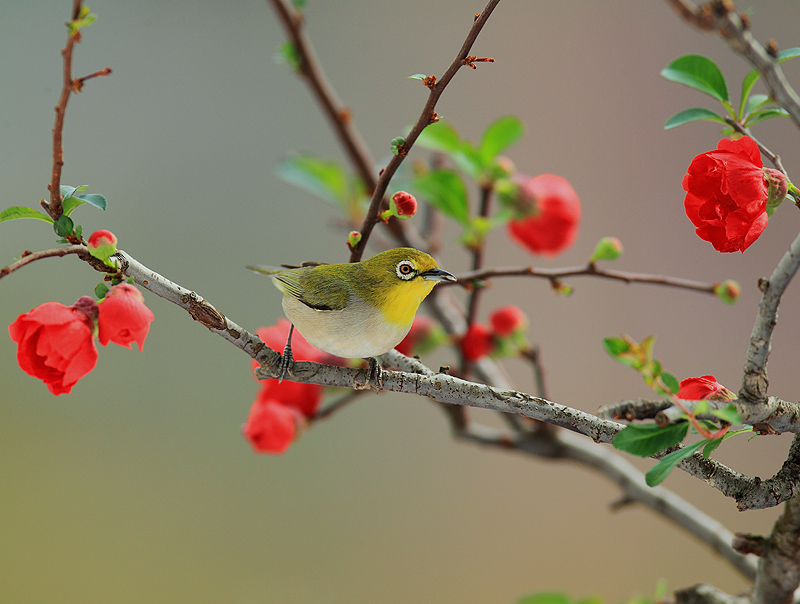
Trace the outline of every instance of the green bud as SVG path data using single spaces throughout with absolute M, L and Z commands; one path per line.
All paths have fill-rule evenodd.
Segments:
M 789 183 L 786 175 L 778 170 L 767 168 L 763 168 L 764 175 L 768 185 L 767 213 L 769 217 L 784 200 L 788 192 Z
M 597 244 L 589 262 L 593 263 L 599 260 L 615 260 L 620 257 L 623 251 L 623 247 L 619 239 L 612 237 L 603 237 Z
M 739 298 L 741 291 L 741 287 L 738 282 L 731 280 L 727 280 L 714 286 L 714 291 L 715 295 L 726 304 L 734 304 Z

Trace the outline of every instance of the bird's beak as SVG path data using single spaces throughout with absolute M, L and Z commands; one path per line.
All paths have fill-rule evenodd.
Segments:
M 434 281 L 438 282 L 443 281 L 451 281 L 455 282 L 457 280 L 455 276 L 448 272 L 442 269 L 438 268 L 433 268 L 425 271 L 419 274 L 426 280 Z

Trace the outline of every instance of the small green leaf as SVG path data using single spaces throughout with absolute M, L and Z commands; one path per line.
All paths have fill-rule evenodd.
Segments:
M 617 434 L 613 440 L 612 444 L 616 448 L 641 457 L 648 457 L 677 444 L 685 438 L 689 426 L 688 422 L 679 422 L 681 423 L 670 424 L 664 427 L 660 427 L 655 424 L 630 424 Z
M 282 160 L 278 165 L 276 172 L 279 177 L 285 181 L 304 189 L 326 200 L 341 204 L 345 204 L 348 198 L 347 175 L 343 167 L 335 162 L 326 161 L 310 155 L 300 155 Z
M 396 137 L 391 140 L 390 145 L 391 150 L 394 155 L 400 155 L 401 151 L 401 147 L 405 147 L 405 139 L 402 137 Z
M 290 41 L 286 41 L 281 46 L 273 59 L 277 62 L 289 66 L 294 71 L 300 73 L 301 61 L 300 56 L 294 44 Z
M 53 222 L 51 217 L 37 210 L 31 208 L 19 206 L 14 206 L 0 212 L 0 222 L 26 218 L 43 220 L 52 224 Z
M 740 121 L 748 113 L 745 108 L 745 104 L 749 102 L 749 95 L 755 83 L 757 82 L 761 75 L 758 69 L 752 69 L 743 80 L 739 114 Z M 776 63 L 780 63 L 786 60 L 800 56 L 800 47 L 795 47 L 779 52 Z
M 408 76 L 408 79 L 423 80 L 428 76 L 425 74 L 412 74 L 414 75 Z
M 75 228 L 75 234 L 79 239 L 82 237 L 83 229 L 82 225 L 76 225 Z
M 727 87 L 722 73 L 713 61 L 700 55 L 685 55 L 675 60 L 661 71 L 661 76 L 670 81 L 680 83 L 707 94 L 720 101 L 728 101 Z
M 490 124 L 486 129 L 483 134 L 479 148 L 479 155 L 484 165 L 486 165 L 522 137 L 524 133 L 524 126 L 519 118 L 515 116 L 507 116 L 499 119 Z
M 612 337 L 602 339 L 603 345 L 607 353 L 616 359 L 619 355 L 630 351 L 631 347 L 630 343 L 621 338 Z
M 726 123 L 724 119 L 714 112 L 704 108 L 691 108 L 680 112 L 669 118 L 664 125 L 665 130 L 671 129 L 684 124 L 695 121 L 702 120 L 714 121 L 722 123 Z
M 95 286 L 94 290 L 95 296 L 99 299 L 97 300 L 103 299 L 109 290 L 108 286 L 104 282 L 100 282 L 99 284 Z
M 788 111 L 787 113 L 783 108 L 776 107 L 757 111 L 748 116 L 746 120 L 746 125 L 750 126 L 769 119 L 779 117 L 789 117 Z
M 64 215 L 70 216 L 74 209 L 81 205 L 85 204 L 86 202 L 78 197 L 72 196 L 67 196 L 62 201 L 62 211 Z
M 667 372 L 663 372 L 660 377 L 665 386 L 669 389 L 669 394 L 677 394 L 679 390 L 679 383 L 676 377 L 672 374 Z
M 443 213 L 459 222 L 465 227 L 469 226 L 468 199 L 467 189 L 460 175 L 452 170 L 440 169 L 420 174 L 414 181 L 414 187 L 435 207 Z
M 770 96 L 763 94 L 755 94 L 750 96 L 745 105 L 744 112 L 745 117 L 757 109 L 766 104 L 770 104 Z
M 74 224 L 70 217 L 64 214 L 62 214 L 54 223 L 54 229 L 55 233 L 61 237 L 68 237 L 72 235 L 74 230 Z
M 89 185 L 80 185 L 76 187 L 71 186 L 67 185 L 60 185 L 60 192 L 63 198 L 71 197 L 77 192 L 83 191 L 87 189 Z
M 747 427 L 739 430 L 726 432 L 722 437 L 708 441 L 704 448 L 702 453 L 705 458 L 708 459 L 713 451 L 717 449 L 722 442 L 733 436 L 743 433 L 752 431 L 752 426 Z
M 82 200 L 89 205 L 102 210 L 107 210 L 107 200 L 103 195 L 99 194 L 87 194 L 78 196 L 78 198 Z
M 734 425 L 741 424 L 742 420 L 741 415 L 736 411 L 736 406 L 732 403 L 721 409 L 710 410 L 710 414 L 729 424 Z
M 292 0 L 293 5 L 296 10 L 300 11 L 304 8 L 306 4 L 306 0 Z
M 657 485 L 663 481 L 674 467 L 684 459 L 691 456 L 699 449 L 709 443 L 708 439 L 704 439 L 697 442 L 672 452 L 663 457 L 658 463 L 645 474 L 645 481 L 647 485 L 652 487 Z

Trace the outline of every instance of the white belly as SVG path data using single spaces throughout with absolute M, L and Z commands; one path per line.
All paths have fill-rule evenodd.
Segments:
M 284 296 L 282 304 L 285 314 L 299 332 L 314 346 L 330 354 L 346 358 L 366 358 L 380 355 L 394 348 L 407 334 L 411 325 L 404 326 L 387 323 L 378 309 L 362 302 L 356 303 L 352 302 L 345 311 L 322 311 L 312 309 L 291 296 Z

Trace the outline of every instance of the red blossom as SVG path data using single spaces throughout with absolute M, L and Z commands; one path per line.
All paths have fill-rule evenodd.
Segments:
M 27 373 L 42 380 L 54 396 L 69 392 L 78 380 L 91 371 L 96 365 L 98 354 L 93 338 L 94 325 L 93 320 L 96 316 L 97 306 L 91 298 L 82 297 L 71 308 L 56 302 L 45 303 L 26 313 L 21 314 L 9 327 L 9 333 L 12 340 L 18 344 L 17 357 L 20 367 Z
M 521 309 L 513 305 L 509 305 L 497 309 L 490 315 L 489 320 L 493 331 L 496 335 L 505 337 L 512 336 L 513 334 L 526 328 L 528 324 L 528 319 Z
M 521 216 L 508 222 L 508 232 L 515 241 L 533 253 L 548 256 L 555 256 L 570 247 L 576 238 L 581 214 L 580 201 L 575 191 L 566 179 L 552 174 L 544 174 L 531 178 L 518 176 L 514 178 L 519 186 L 513 204 Z
M 692 161 L 682 183 L 683 189 L 687 192 L 684 203 L 686 214 L 696 228 L 696 234 L 702 239 L 711 243 L 715 249 L 721 252 L 745 251 L 761 234 L 768 222 L 767 205 L 769 191 L 758 146 L 747 136 L 735 141 L 724 139 L 720 140 L 716 150 L 697 155 Z
M 712 400 L 721 401 L 734 399 L 735 395 L 721 384 L 717 382 L 713 374 L 700 377 L 693 377 L 685 379 L 681 381 L 677 398 L 685 400 Z
M 461 349 L 465 359 L 469 361 L 475 361 L 491 353 L 494 348 L 494 339 L 488 328 L 482 324 L 478 323 L 473 323 L 469 328 L 461 341 Z
M 153 313 L 145 306 L 142 295 L 135 286 L 125 283 L 121 283 L 111 288 L 99 305 L 98 334 L 100 343 L 105 346 L 111 341 L 117 344 L 132 349 L 131 342 L 135 341 L 141 351 L 154 317 Z
M 254 402 L 242 431 L 257 453 L 281 454 L 285 452 L 296 438 L 298 428 L 303 422 L 302 416 L 296 409 L 288 407 L 273 399 L 258 399 Z

